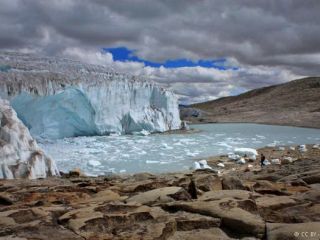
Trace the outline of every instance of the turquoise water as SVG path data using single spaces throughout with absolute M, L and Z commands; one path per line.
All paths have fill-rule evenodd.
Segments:
M 232 151 L 236 147 L 244 147 L 257 148 L 269 145 L 273 146 L 292 145 L 312 143 L 320 143 L 320 129 L 315 129 L 279 126 L 252 124 L 206 124 L 202 125 L 193 125 L 191 127 L 200 131 L 188 134 L 155 134 L 147 136 L 134 136 L 130 135 L 116 136 L 101 136 L 68 138 L 40 143 L 47 153 L 56 160 L 59 169 L 65 172 L 75 168 L 80 168 L 86 173 L 92 175 L 98 175 L 107 174 L 111 172 L 120 173 L 154 172 L 154 173 L 180 171 L 188 169 L 191 167 L 194 160 L 216 155 L 225 154 Z

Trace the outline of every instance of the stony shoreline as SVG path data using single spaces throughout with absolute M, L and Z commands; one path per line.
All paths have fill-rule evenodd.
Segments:
M 289 157 L 295 160 L 278 165 L 259 167 L 259 160 L 250 163 L 253 167 L 248 168 L 248 164 L 240 165 L 233 163 L 224 156 L 208 158 L 208 164 L 214 167 L 220 162 L 225 165 L 220 175 L 210 170 L 202 170 L 154 175 L 148 173 L 94 177 L 81 176 L 78 172 L 72 172 L 61 178 L 51 178 L 35 180 L 0 180 L 0 239 L 158 239 L 300 239 L 320 239 L 320 149 L 313 149 L 311 145 L 307 145 L 307 151 L 303 153 L 288 147 L 282 148 L 268 147 L 257 150 L 260 153 L 264 153 L 267 159 Z M 308 238 L 304 234 L 308 232 Z

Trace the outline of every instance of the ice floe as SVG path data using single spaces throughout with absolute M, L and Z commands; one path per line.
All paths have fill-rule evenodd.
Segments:
M 101 162 L 96 160 L 90 160 L 88 163 L 88 165 L 92 167 L 96 167 L 101 165 Z

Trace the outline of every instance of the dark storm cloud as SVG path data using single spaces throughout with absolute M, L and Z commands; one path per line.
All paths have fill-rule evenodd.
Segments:
M 320 0 L 271 0 L 267 1 L 245 0 L 234 1 L 228 0 L 193 0 L 183 1 L 159 0 L 155 1 L 147 0 L 111 0 L 107 1 L 99 0 L 54 0 L 50 1 L 34 0 L 2 0 L 0 10 L 0 49 L 22 50 L 50 55 L 62 55 L 70 52 L 77 56 L 83 56 L 88 52 L 98 51 L 102 48 L 124 46 L 130 49 L 134 49 L 138 57 L 152 61 L 162 62 L 168 59 L 179 59 L 184 58 L 193 60 L 225 58 L 234 60 L 244 71 L 228 76 L 236 83 L 249 89 L 258 86 L 268 85 L 279 82 L 291 80 L 290 77 L 320 74 Z M 163 78 L 170 73 L 177 75 L 166 78 L 173 82 L 208 82 L 221 81 L 225 74 L 213 72 L 209 74 L 205 71 L 195 68 L 183 71 L 152 71 L 153 77 L 163 82 Z M 142 66 L 130 64 L 130 70 L 134 66 Z M 218 96 L 215 90 L 212 96 Z M 123 64 L 117 64 L 123 69 Z M 229 85 L 228 81 L 225 86 Z

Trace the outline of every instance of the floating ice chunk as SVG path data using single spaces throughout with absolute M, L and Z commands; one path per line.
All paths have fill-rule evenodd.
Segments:
M 214 135 L 217 137 L 224 136 L 227 134 L 222 133 L 218 133 Z
M 199 163 L 201 168 L 204 169 L 213 169 L 208 165 L 206 160 L 200 160 Z
M 245 155 L 249 157 L 254 155 L 257 156 L 258 154 L 256 150 L 252 148 L 235 148 L 234 151 L 234 153 L 241 156 L 245 156 Z
M 277 165 L 281 164 L 281 161 L 278 159 L 271 159 L 271 163 L 273 164 L 277 164 Z
M 257 135 L 255 136 L 261 139 L 266 139 L 266 137 L 261 135 Z
M 109 136 L 120 136 L 122 134 L 118 133 L 110 133 Z
M 198 162 L 194 162 L 193 164 L 193 168 L 194 170 L 201 169 L 200 163 Z
M 233 153 L 228 153 L 228 158 L 231 160 L 235 160 L 235 161 L 240 159 L 240 156 Z
M 121 173 L 125 173 L 128 172 L 124 169 L 122 169 L 118 172 Z
M 284 157 L 282 161 L 283 165 L 284 164 L 292 163 L 293 162 L 293 158 L 291 157 Z
M 96 167 L 101 165 L 101 162 L 96 160 L 89 160 L 87 164 L 92 167 Z
M 132 135 L 141 136 L 145 136 L 150 135 L 150 132 L 144 129 L 143 130 L 136 132 L 132 132 Z
M 144 136 L 150 135 L 150 132 L 144 129 L 140 131 L 140 133 L 143 137 Z
M 237 162 L 239 164 L 245 164 L 246 162 L 244 158 L 240 158 Z
M 192 157 L 194 157 L 200 153 L 197 152 L 192 152 L 194 153 L 190 152 L 186 152 L 188 153 L 185 155 Z
M 225 166 L 223 163 L 219 163 L 216 165 L 222 168 L 226 167 Z
M 225 147 L 230 149 L 231 148 L 233 147 L 225 142 L 217 142 L 216 145 Z
M 136 153 L 139 155 L 146 155 L 148 153 L 146 151 L 142 150 L 141 151 Z
M 163 148 L 166 149 L 170 150 L 174 148 L 170 146 L 166 143 L 162 143 Z
M 146 163 L 149 164 L 155 164 L 160 162 L 158 161 L 150 160 L 146 160 Z
M 316 144 L 312 146 L 312 149 L 320 149 L 320 144 Z
M 266 166 L 271 164 L 269 160 L 268 161 L 267 159 L 263 161 L 263 165 L 265 165 Z
M 276 147 L 276 143 L 274 142 L 272 143 L 270 143 L 266 146 L 271 147 Z
M 299 145 L 298 148 L 299 151 L 302 152 L 307 152 L 307 150 L 306 145 Z
M 290 146 L 289 149 L 291 150 L 295 150 L 295 147 L 294 146 Z
M 207 165 L 207 161 L 205 160 L 201 160 L 198 162 L 202 165 Z

